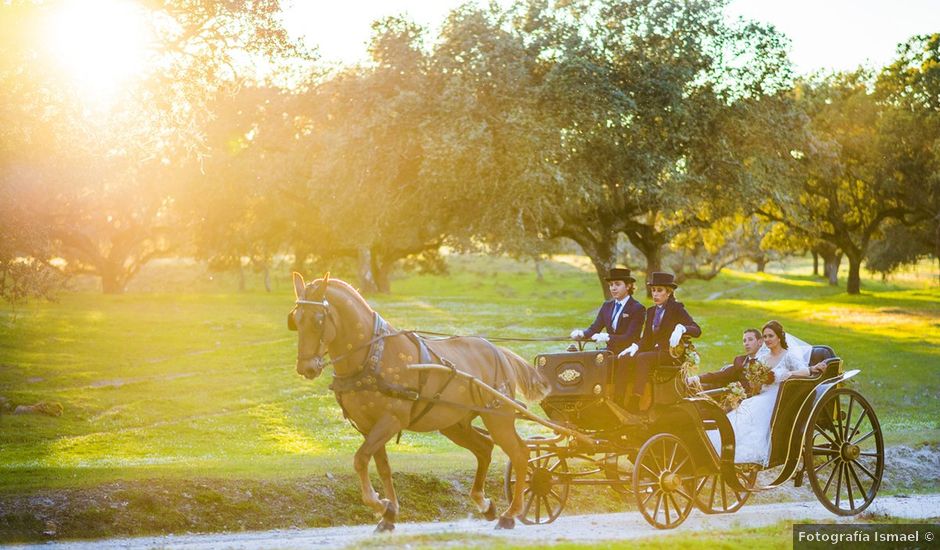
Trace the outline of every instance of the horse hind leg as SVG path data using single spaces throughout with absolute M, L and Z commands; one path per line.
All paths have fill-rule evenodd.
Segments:
M 373 458 L 375 462 L 377 471 L 383 484 L 386 498 L 381 501 L 385 503 L 385 509 L 382 514 L 382 518 L 376 529 L 378 531 L 390 531 L 394 529 L 394 525 L 399 511 L 399 504 L 392 479 L 391 470 L 385 446 L 384 445 L 376 451 Z
M 522 513 L 523 501 L 523 494 L 526 488 L 526 476 L 528 457 L 528 449 L 515 431 L 513 416 L 494 414 L 482 415 L 484 422 L 493 440 L 508 456 L 515 475 L 516 481 L 510 503 L 506 510 L 500 516 L 496 529 L 512 529 L 515 525 L 515 517 Z
M 496 519 L 496 507 L 492 499 L 486 497 L 484 488 L 489 466 L 492 459 L 493 442 L 489 437 L 473 426 L 469 422 L 461 423 L 442 430 L 441 433 L 456 444 L 471 451 L 476 458 L 478 463 L 472 487 L 470 493 L 470 499 L 488 522 Z

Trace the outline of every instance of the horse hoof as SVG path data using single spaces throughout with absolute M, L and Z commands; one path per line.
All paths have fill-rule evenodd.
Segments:
M 496 519 L 497 515 L 496 507 L 495 506 L 495 502 L 491 500 L 488 508 L 483 513 L 484 518 L 488 521 L 492 521 Z
M 374 531 L 376 533 L 393 532 L 396 526 L 391 522 L 387 521 L 383 519 L 383 520 L 379 522 Z
M 515 525 L 515 520 L 511 517 L 500 517 L 496 527 L 497 530 L 506 529 L 513 529 Z
M 398 508 L 397 510 L 397 505 L 393 505 L 391 501 L 387 499 L 382 499 L 382 501 L 385 505 L 385 510 L 381 517 L 382 521 L 391 524 L 393 524 L 397 518 Z

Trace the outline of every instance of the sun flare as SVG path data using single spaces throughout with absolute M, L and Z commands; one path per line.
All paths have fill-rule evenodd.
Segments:
M 152 41 L 152 32 L 145 11 L 135 3 L 125 0 L 71 0 L 63 3 L 52 16 L 48 29 L 48 39 L 53 54 L 67 74 L 71 76 L 83 93 L 93 98 L 104 99 L 113 95 L 129 80 L 143 73 L 147 65 L 148 50 Z

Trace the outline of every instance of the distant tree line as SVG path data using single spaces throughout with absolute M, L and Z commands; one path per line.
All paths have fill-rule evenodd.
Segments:
M 571 240 L 592 260 L 600 283 L 626 241 L 643 255 L 645 270 L 671 269 L 682 278 L 711 278 L 733 262 L 750 261 L 759 268 L 786 254 L 811 252 L 833 285 L 843 258 L 849 263 L 847 292 L 859 294 L 861 265 L 886 273 L 940 253 L 940 34 L 914 37 L 899 46 L 896 60 L 884 68 L 796 78 L 786 55 L 787 40 L 769 25 L 724 17 L 724 1 L 674 2 L 631 0 L 554 2 L 531 0 L 507 8 L 463 6 L 450 13 L 437 37 L 403 17 L 374 22 L 369 63 L 330 70 L 282 30 L 277 1 L 215 4 L 167 0 L 149 8 L 179 24 L 156 50 L 162 61 L 111 108 L 91 112 L 57 75 L 36 60 L 44 55 L 29 27 L 56 3 L 12 2 L 0 6 L 0 234 L 0 286 L 6 298 L 9 280 L 47 292 L 51 275 L 87 273 L 101 277 L 104 293 L 119 293 L 146 262 L 160 256 L 195 255 L 216 269 L 268 271 L 278 255 L 291 255 L 297 269 L 343 260 L 354 262 L 362 290 L 388 292 L 393 268 L 402 264 L 441 269 L 441 246 L 538 258 Z M 251 61 L 264 60 L 267 76 L 250 78 Z

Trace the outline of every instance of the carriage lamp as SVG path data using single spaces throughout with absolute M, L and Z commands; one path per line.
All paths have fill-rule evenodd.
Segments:
M 540 367 L 545 366 L 547 362 L 547 358 L 544 356 L 539 356 L 537 360 L 538 366 Z
M 604 362 L 604 355 L 599 353 L 595 356 L 595 363 L 598 365 L 602 365 Z
M 593 393 L 596 395 L 600 395 L 602 391 L 602 388 L 600 384 L 595 384 L 593 388 Z

